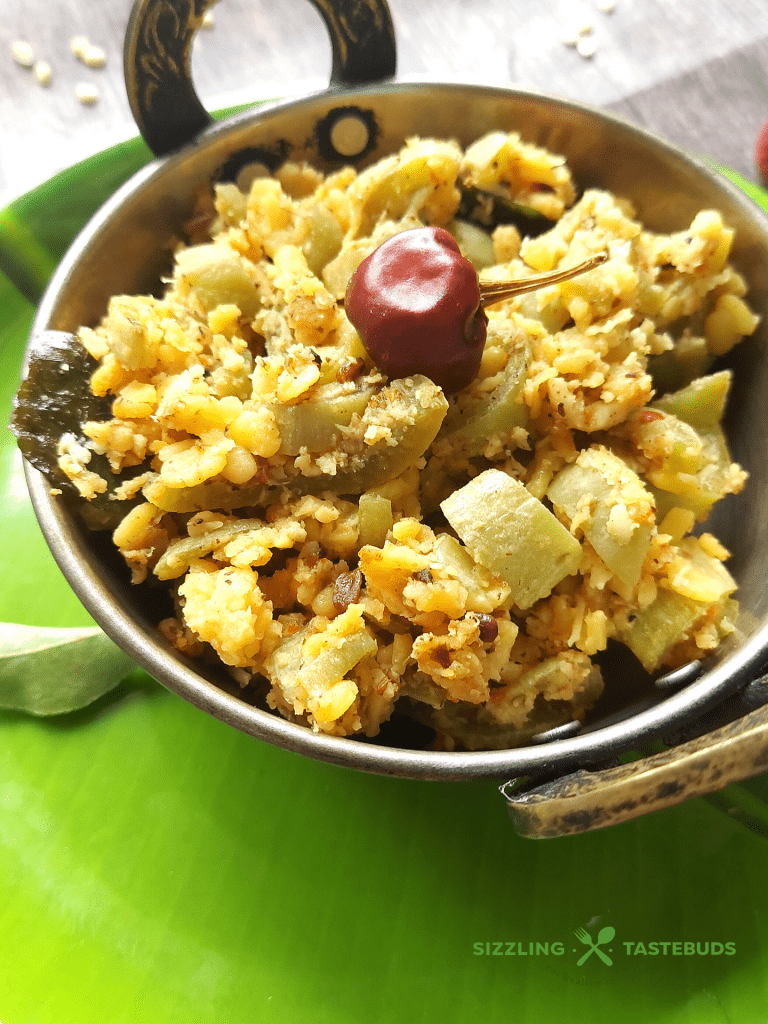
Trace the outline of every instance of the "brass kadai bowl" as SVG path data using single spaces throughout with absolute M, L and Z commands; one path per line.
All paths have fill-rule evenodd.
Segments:
M 624 704 L 599 705 L 583 724 L 575 723 L 541 735 L 526 748 L 475 752 L 439 752 L 412 747 L 396 734 L 383 743 L 324 736 L 246 703 L 227 679 L 189 660 L 167 644 L 157 630 L 156 608 L 130 584 L 103 534 L 93 533 L 32 465 L 25 467 L 35 512 L 55 558 L 74 590 L 100 626 L 157 680 L 204 711 L 249 734 L 307 756 L 367 771 L 420 779 L 459 780 L 498 778 L 518 829 L 529 836 L 558 835 L 603 826 L 710 791 L 763 771 L 768 764 L 768 713 L 763 707 L 762 669 L 768 654 L 768 456 L 763 439 L 768 433 L 766 326 L 768 322 L 768 219 L 736 188 L 666 143 L 618 119 L 577 104 L 520 90 L 460 85 L 396 82 L 394 33 L 385 0 L 312 0 L 332 36 L 333 70 L 329 90 L 303 99 L 270 104 L 215 124 L 197 98 L 189 73 L 191 45 L 210 0 L 138 0 L 130 18 L 125 49 L 127 90 L 139 129 L 157 158 L 136 175 L 101 208 L 72 245 L 46 291 L 32 329 L 29 352 L 56 335 L 99 320 L 113 294 L 153 291 L 200 193 L 216 180 L 231 180 L 256 163 L 272 170 L 289 157 L 329 171 L 347 162 L 362 166 L 399 149 L 409 136 L 451 137 L 464 147 L 492 129 L 518 130 L 523 138 L 565 156 L 580 187 L 599 187 L 630 198 L 646 228 L 666 232 L 684 228 L 701 208 L 716 207 L 737 234 L 731 261 L 748 282 L 750 304 L 762 318 L 762 327 L 737 350 L 726 430 L 734 458 L 751 473 L 746 492 L 716 508 L 709 522 L 733 555 L 730 567 L 739 584 L 740 617 L 736 637 L 705 665 L 694 664 L 634 691 Z M 616 767 L 617 755 L 644 751 L 662 736 L 668 748 Z

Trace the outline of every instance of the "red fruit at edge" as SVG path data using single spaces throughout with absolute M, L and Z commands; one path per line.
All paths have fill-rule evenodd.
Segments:
M 755 163 L 763 184 L 768 188 L 768 122 L 767 120 L 758 133 L 756 139 L 754 153 Z
M 471 384 L 478 371 L 486 338 L 487 318 L 481 306 L 478 276 L 472 264 L 462 256 L 454 238 L 442 228 L 424 227 L 404 231 L 387 240 L 362 262 L 350 280 L 345 299 L 346 312 L 373 362 L 392 380 L 423 373 L 450 395 Z

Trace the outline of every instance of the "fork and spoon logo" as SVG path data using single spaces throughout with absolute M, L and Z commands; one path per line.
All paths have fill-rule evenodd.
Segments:
M 611 966 L 613 962 L 606 952 L 599 947 L 611 941 L 615 935 L 615 928 L 611 926 L 606 926 L 600 929 L 595 943 L 585 928 L 579 927 L 575 929 L 574 933 L 581 943 L 590 947 L 580 958 L 577 962 L 577 966 L 583 965 L 588 958 L 594 953 L 607 965 Z

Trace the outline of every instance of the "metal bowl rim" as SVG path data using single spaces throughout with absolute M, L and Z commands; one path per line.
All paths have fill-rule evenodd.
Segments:
M 24 469 L 34 510 L 54 558 L 82 602 L 99 625 L 158 681 L 194 705 L 239 730 L 287 749 L 322 761 L 384 775 L 435 780 L 463 780 L 536 774 L 563 766 L 602 760 L 698 715 L 758 673 L 768 650 L 768 622 L 764 623 L 738 650 L 726 656 L 722 663 L 651 708 L 594 731 L 535 746 L 477 751 L 446 752 L 387 747 L 364 741 L 316 733 L 238 700 L 185 665 L 178 655 L 165 650 L 155 636 L 141 634 L 139 627 L 127 623 L 101 578 L 87 570 L 73 545 L 66 513 L 50 493 L 46 478 L 27 464 Z M 415 79 L 354 88 L 334 88 L 299 98 L 261 104 L 254 110 L 242 111 L 214 124 L 189 145 L 166 158 L 155 159 L 135 174 L 103 204 L 73 241 L 47 287 L 33 324 L 32 336 L 46 328 L 58 296 L 83 251 L 130 195 L 149 185 L 156 177 L 173 173 L 174 165 L 232 131 L 310 103 L 414 91 L 471 92 L 503 98 L 516 97 L 585 114 L 638 138 L 645 145 L 684 164 L 724 192 L 756 222 L 768 239 L 768 217 L 752 200 L 722 176 L 660 137 L 614 114 L 578 102 L 532 90 Z

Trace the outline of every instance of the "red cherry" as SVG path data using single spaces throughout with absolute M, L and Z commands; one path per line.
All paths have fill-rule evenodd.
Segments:
M 482 307 L 478 276 L 472 264 L 462 256 L 454 238 L 442 228 L 424 227 L 404 231 L 387 240 L 362 262 L 350 280 L 346 295 L 346 312 L 374 363 L 391 379 L 423 374 L 431 379 L 448 394 L 456 393 L 470 384 L 478 372 L 486 337 L 487 318 Z

